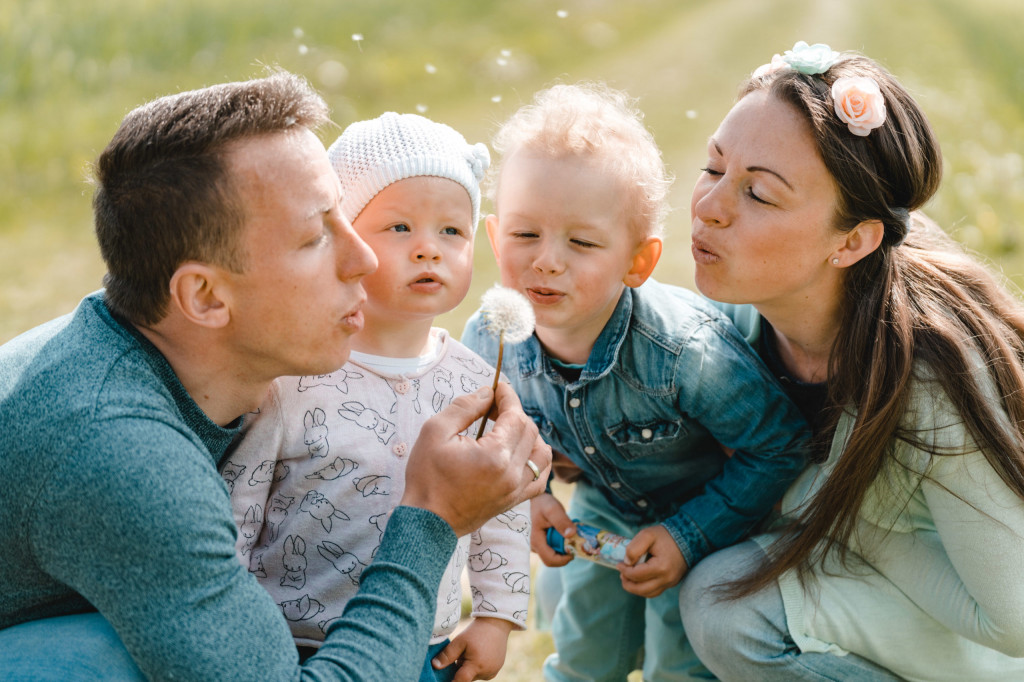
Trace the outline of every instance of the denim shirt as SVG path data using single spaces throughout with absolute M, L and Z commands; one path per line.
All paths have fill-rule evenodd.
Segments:
M 555 369 L 536 336 L 505 349 L 502 369 L 549 446 L 565 454 L 582 469 L 587 483 L 598 488 L 627 521 L 638 524 L 661 522 L 668 529 L 690 567 L 711 552 L 741 540 L 771 509 L 805 465 L 809 433 L 806 422 L 729 319 L 692 291 L 650 280 L 640 288 L 625 288 L 612 316 L 600 334 L 577 381 L 567 382 Z M 493 364 L 497 358 L 497 342 L 477 311 L 467 323 L 462 342 Z M 735 450 L 728 457 L 721 446 Z

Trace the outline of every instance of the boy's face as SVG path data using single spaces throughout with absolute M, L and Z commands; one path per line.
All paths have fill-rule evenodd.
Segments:
M 503 285 L 521 291 L 532 303 L 536 316 L 538 336 L 550 352 L 564 360 L 580 362 L 565 356 L 566 347 L 589 349 L 613 313 L 625 283 L 637 287 L 647 275 L 637 281 L 629 274 L 635 269 L 637 254 L 643 247 L 628 224 L 629 196 L 620 179 L 583 158 L 554 158 L 520 149 L 504 160 L 497 197 L 498 214 L 487 218 L 487 229 L 499 266 Z
M 390 185 L 375 196 L 355 219 L 353 225 L 359 235 L 377 255 L 379 265 L 376 271 L 362 280 L 368 297 L 364 310 L 368 328 L 385 322 L 390 325 L 419 321 L 430 323 L 435 316 L 453 310 L 465 296 L 471 283 L 473 260 L 472 205 L 467 191 L 457 182 L 441 177 L 421 176 L 401 180 Z

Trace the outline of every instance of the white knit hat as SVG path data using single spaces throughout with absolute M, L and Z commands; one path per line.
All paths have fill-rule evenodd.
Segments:
M 348 126 L 328 150 L 330 161 L 341 182 L 343 195 L 341 211 L 349 221 L 354 221 L 373 197 L 392 183 L 411 177 L 432 176 L 450 179 L 462 185 L 471 198 L 474 233 L 478 222 L 480 210 L 480 183 L 490 162 L 489 150 L 482 142 L 471 146 L 460 133 L 448 126 L 417 115 L 388 112 L 375 119 L 356 122 Z

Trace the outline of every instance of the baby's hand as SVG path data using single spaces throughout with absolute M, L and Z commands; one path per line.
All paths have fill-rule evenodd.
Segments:
M 623 589 L 632 594 L 648 598 L 658 596 L 667 589 L 679 583 L 688 571 L 688 566 L 677 544 L 665 526 L 660 524 L 645 528 L 638 533 L 626 547 L 626 560 L 619 565 Z M 646 552 L 650 556 L 644 563 L 635 564 Z
M 432 666 L 439 671 L 457 661 L 459 666 L 453 682 L 469 682 L 473 680 L 488 680 L 494 678 L 502 667 L 505 660 L 508 636 L 514 626 L 512 622 L 494 618 L 478 617 L 457 636 L 433 659 Z
M 575 525 L 567 514 L 562 504 L 551 493 L 543 493 L 530 501 L 532 526 L 530 547 L 547 566 L 556 567 L 565 565 L 572 559 L 572 555 L 556 553 L 547 543 L 546 536 L 548 527 L 553 527 L 565 537 L 573 536 L 576 531 Z

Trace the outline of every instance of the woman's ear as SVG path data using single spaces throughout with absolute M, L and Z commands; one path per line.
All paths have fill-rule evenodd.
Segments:
M 868 220 L 860 223 L 846 234 L 840 246 L 830 257 L 831 265 L 838 267 L 849 267 L 875 251 L 881 243 L 884 236 L 884 224 L 879 220 Z
M 498 217 L 494 214 L 488 214 L 485 219 L 485 224 L 488 237 L 491 247 L 495 257 L 496 263 L 500 264 L 500 256 L 497 237 L 498 237 Z
M 171 278 L 170 287 L 171 305 L 176 307 L 184 318 L 197 325 L 210 328 L 220 328 L 226 326 L 230 320 L 229 307 L 224 295 L 226 287 L 217 268 L 203 263 L 189 261 L 180 265 Z
M 661 237 L 651 235 L 646 238 L 637 246 L 632 259 L 631 267 L 623 279 L 625 285 L 634 288 L 640 286 L 650 277 L 662 254 L 663 244 Z

